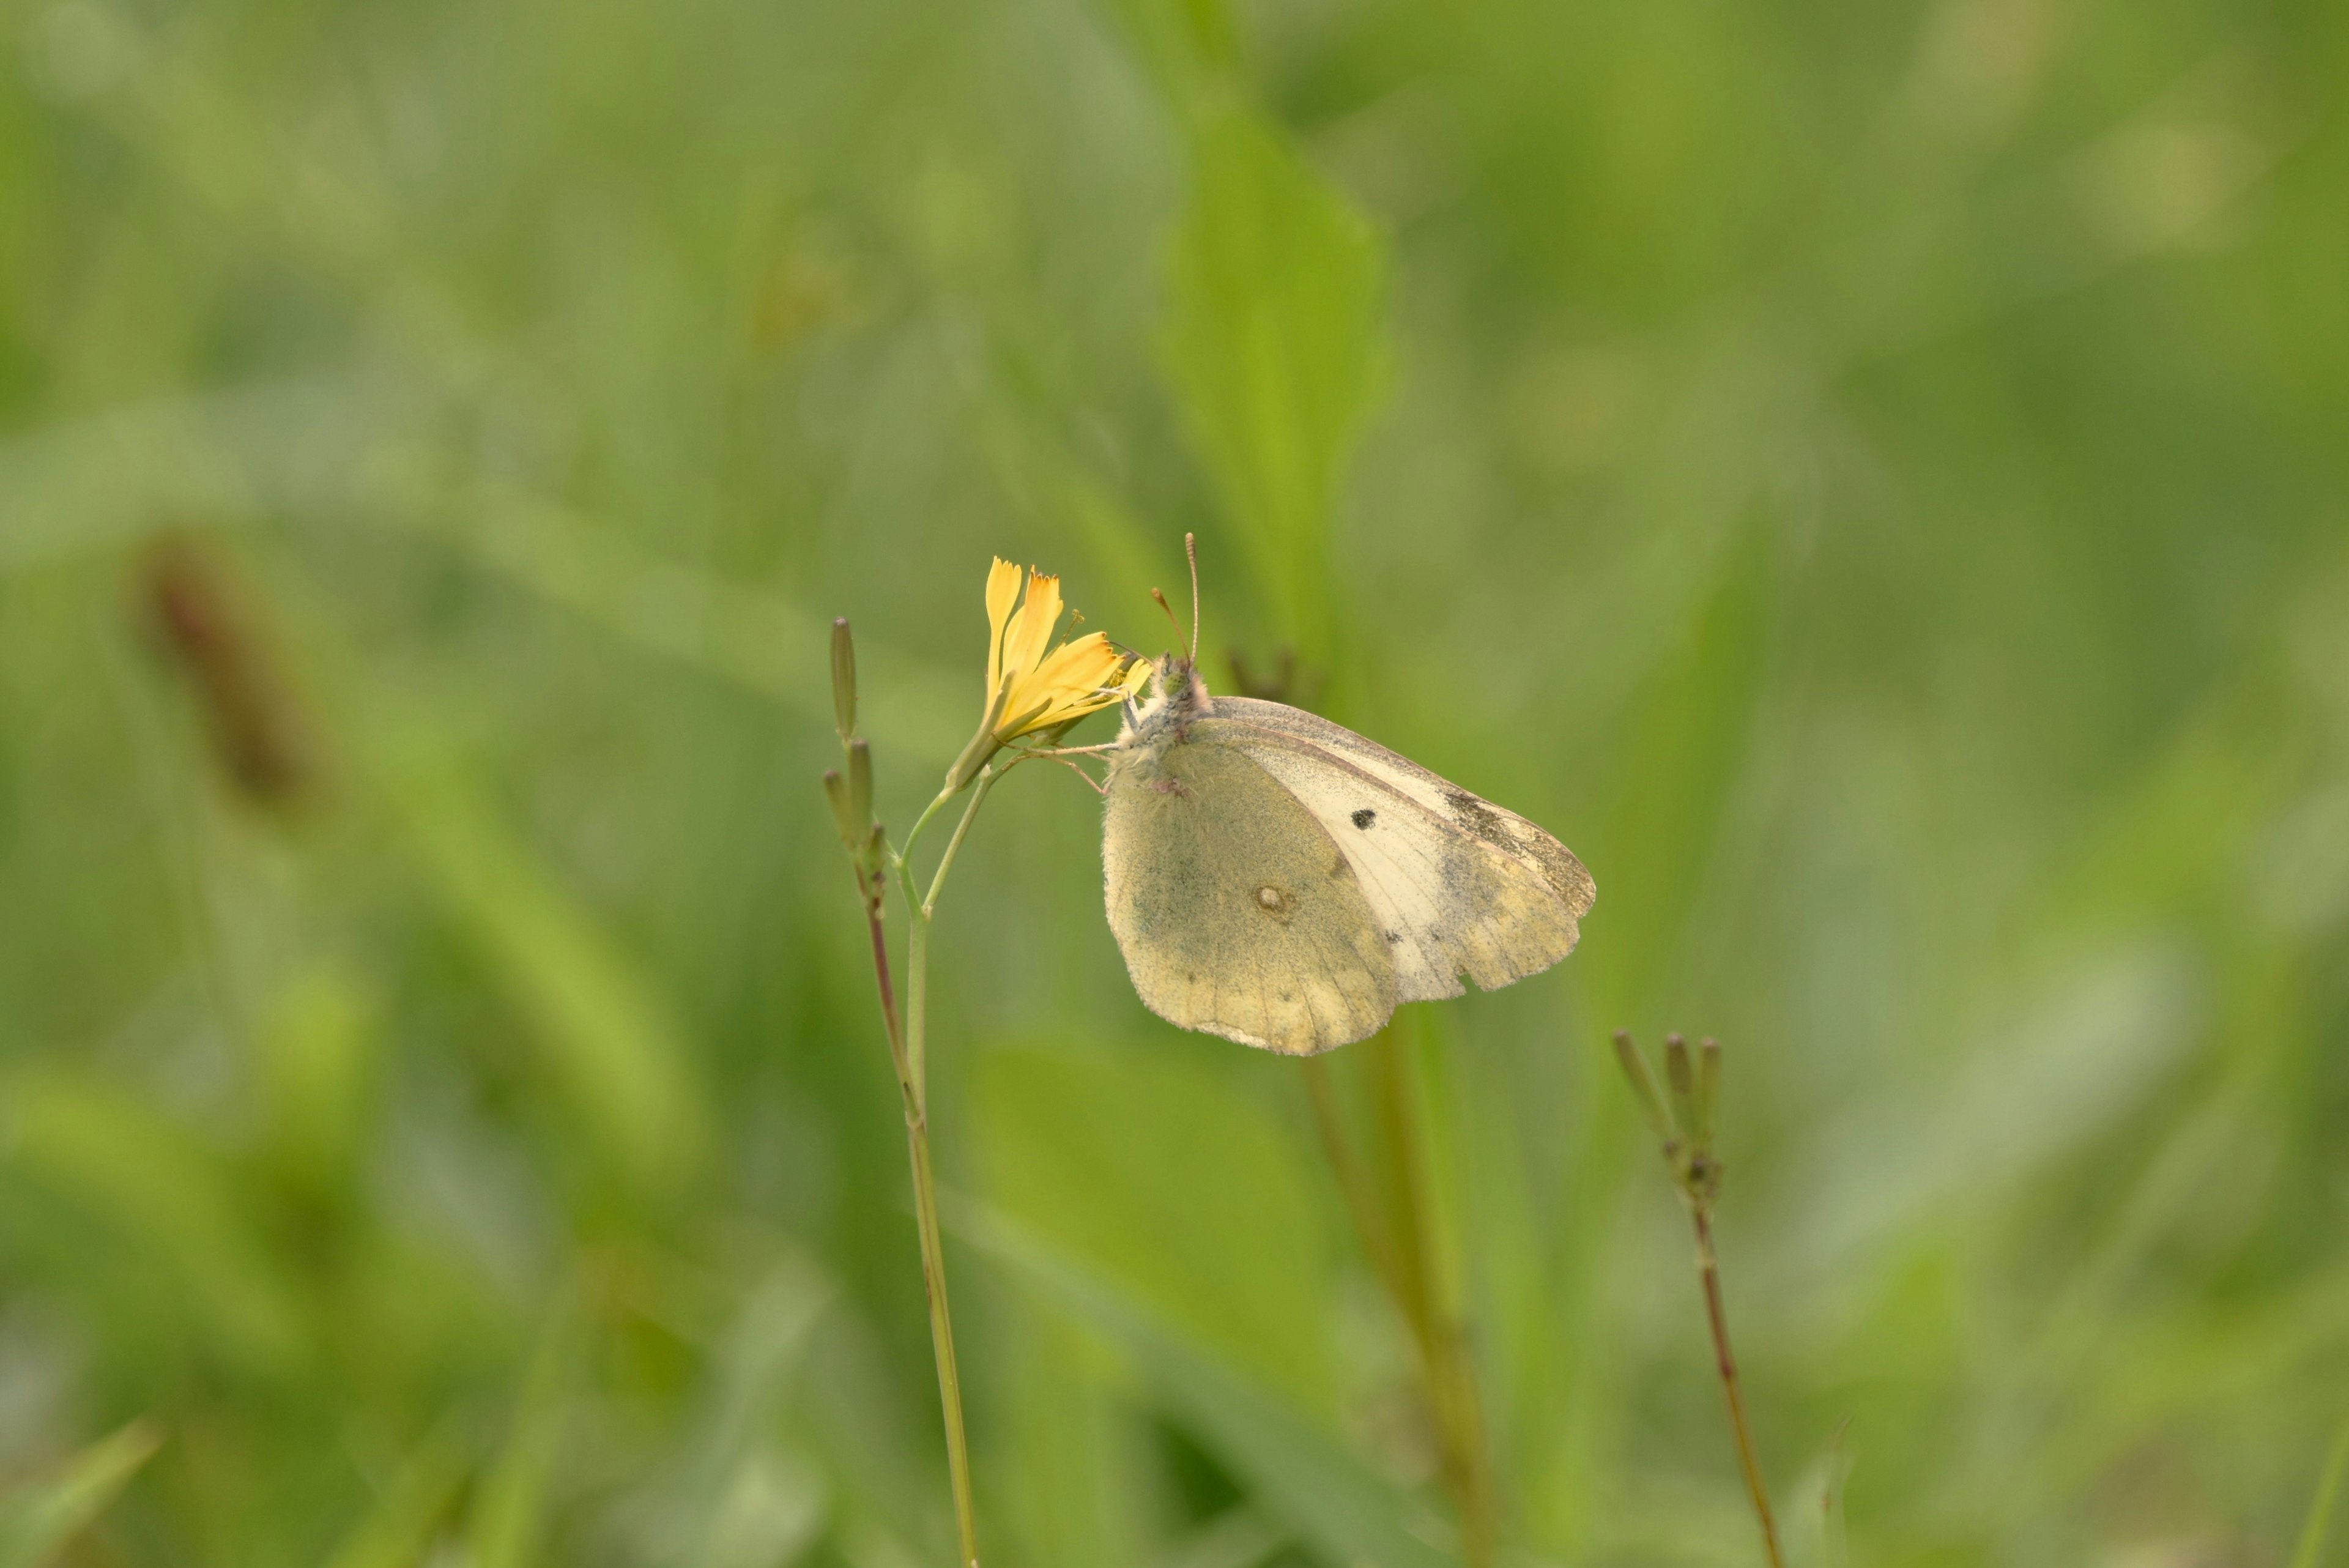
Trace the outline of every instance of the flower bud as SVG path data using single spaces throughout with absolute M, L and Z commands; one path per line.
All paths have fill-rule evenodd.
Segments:
M 873 779 L 869 742 L 858 737 L 848 743 L 848 807 L 854 828 L 852 839 L 862 839 L 872 820 Z
M 1716 1040 L 1707 1036 L 1701 1042 L 1696 1066 L 1696 1085 L 1693 1096 L 1693 1137 L 1700 1147 L 1709 1149 L 1713 1141 L 1721 1066 L 1721 1051 Z
M 1619 1064 L 1652 1131 L 1661 1141 L 1670 1143 L 1673 1137 L 1670 1113 L 1651 1070 L 1628 1032 L 1617 1031 L 1612 1038 Z
M 849 623 L 845 618 L 838 618 L 833 623 L 831 643 L 831 666 L 836 731 L 844 745 L 854 733 L 856 719 L 856 685 L 854 647 Z
M 836 830 L 844 846 L 852 855 L 858 854 L 864 836 L 864 820 L 857 817 L 853 808 L 850 786 L 838 771 L 827 769 L 823 775 L 823 784 L 834 818 Z

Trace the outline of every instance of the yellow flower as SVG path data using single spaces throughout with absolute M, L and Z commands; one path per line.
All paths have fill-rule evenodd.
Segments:
M 1149 666 L 1112 646 L 1103 632 L 1092 632 L 1053 648 L 1049 647 L 1062 609 L 1058 577 L 1030 569 L 1021 596 L 1022 574 L 1019 566 L 997 557 L 988 577 L 985 596 L 990 628 L 986 711 L 979 730 L 948 774 L 947 794 L 966 786 L 995 752 L 1016 740 L 1035 736 L 1050 742 L 1082 717 L 1121 701 L 1146 681 Z

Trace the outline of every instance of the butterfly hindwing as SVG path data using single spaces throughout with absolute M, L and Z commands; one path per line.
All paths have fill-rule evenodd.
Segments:
M 1384 1022 L 1395 1004 L 1395 968 L 1353 864 L 1302 802 L 1239 749 L 1216 743 L 1203 723 L 1152 764 L 1113 771 L 1105 808 L 1104 855 L 1109 919 L 1142 1001 L 1169 1022 L 1286 1054 L 1308 1054 L 1364 1037 Z

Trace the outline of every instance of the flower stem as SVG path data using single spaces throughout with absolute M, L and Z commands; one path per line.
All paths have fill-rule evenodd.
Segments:
M 1690 1204 L 1696 1241 L 1696 1259 L 1704 1294 L 1718 1372 L 1724 1389 L 1729 1416 L 1746 1486 L 1763 1533 L 1770 1568 L 1783 1568 L 1783 1558 L 1768 1497 L 1750 1431 L 1727 1327 L 1717 1260 L 1712 1238 L 1709 1204 L 1700 1202 Z
M 981 805 L 1001 774 L 990 764 L 980 771 L 969 803 L 958 822 L 933 877 L 928 892 L 921 906 L 922 918 L 926 921 L 931 916 L 947 876 Z
M 942 793 L 922 815 L 894 860 L 909 913 L 906 1008 L 902 1026 L 895 1007 L 877 892 L 868 902 L 876 977 L 903 1104 L 923 1270 L 941 1401 L 959 1551 L 958 1568 L 978 1568 L 977 1533 L 968 1446 L 947 1284 L 927 1123 L 926 1049 L 928 939 L 936 904 L 947 874 L 979 806 L 999 774 L 985 768 L 933 877 L 926 897 L 916 898 L 909 857 L 923 830 L 951 796 Z

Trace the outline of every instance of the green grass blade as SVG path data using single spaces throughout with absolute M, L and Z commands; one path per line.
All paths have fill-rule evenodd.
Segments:
M 503 1445 L 481 1480 L 471 1512 L 470 1532 L 472 1568 L 524 1568 L 542 1560 L 549 1512 L 548 1494 L 569 1433 L 569 1395 L 577 1373 L 585 1331 L 578 1303 L 567 1297 L 557 1303 L 543 1329 Z
M 387 773 L 419 861 L 454 926 L 470 942 L 530 1030 L 541 1069 L 572 1107 L 584 1135 L 596 1146 L 605 1166 L 640 1194 L 672 1191 L 688 1179 L 706 1154 L 707 1116 L 683 1030 L 642 971 L 608 939 L 588 911 L 503 822 L 461 767 L 426 741 L 391 764 Z
M 2345 1474 L 2349 1474 L 2349 1419 L 2344 1419 L 2329 1450 L 2306 1521 L 2290 1568 L 2318 1568 L 2333 1512 Z
M 1205 117 L 1193 133 L 1195 191 L 1174 243 L 1162 358 L 1195 443 L 1220 491 L 1274 630 L 1309 659 L 1328 657 L 1330 630 L 1326 545 L 1336 478 L 1385 376 L 1384 248 L 1362 215 L 1306 161 L 1275 127 L 1252 111 L 1234 108 Z
M 136 1421 L 79 1451 L 53 1476 L 0 1500 L 0 1568 L 36 1568 L 47 1563 L 105 1509 L 161 1443 L 160 1430 L 146 1421 Z
M 1409 1500 L 1349 1455 L 1317 1427 L 1167 1326 L 1141 1305 L 1012 1220 L 967 1202 L 950 1209 L 949 1227 L 1004 1260 L 1042 1287 L 1077 1317 L 1125 1349 L 1142 1369 L 1165 1408 L 1253 1489 L 1263 1505 L 1334 1562 L 1381 1568 L 1448 1568 L 1449 1556 L 1409 1528 Z
M 352 1527 L 327 1562 L 327 1568 L 416 1568 L 425 1561 L 466 1475 L 467 1457 L 453 1430 L 445 1426 L 427 1438 L 402 1463 L 374 1504 Z

